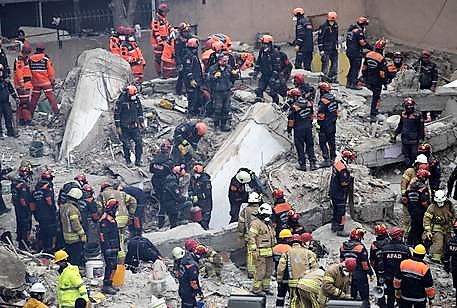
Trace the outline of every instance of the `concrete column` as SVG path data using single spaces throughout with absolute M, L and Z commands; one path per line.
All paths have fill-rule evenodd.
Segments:
M 73 0 L 74 11 L 75 17 L 75 33 L 79 34 L 81 31 L 81 19 L 80 4 L 80 0 Z
M 42 2 L 40 1 L 38 1 L 38 14 L 39 26 L 42 27 L 43 27 L 43 23 L 42 6 Z

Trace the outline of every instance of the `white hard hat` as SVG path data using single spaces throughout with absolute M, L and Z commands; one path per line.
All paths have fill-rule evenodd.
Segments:
M 419 154 L 421 155 L 418 155 L 415 161 L 415 163 L 423 164 L 427 164 L 428 163 L 428 159 L 427 158 L 424 154 Z
M 445 192 L 442 190 L 437 190 L 435 193 L 434 197 L 434 201 L 438 203 L 442 203 L 446 201 L 447 198 Z
M 71 188 L 67 194 L 68 197 L 78 200 L 82 198 L 83 196 L 83 192 L 78 188 Z
M 172 251 L 172 255 L 175 260 L 178 260 L 183 258 L 185 254 L 185 250 L 183 248 L 179 247 L 174 247 Z
M 269 204 L 265 203 L 263 203 L 259 208 L 258 213 L 264 215 L 272 215 L 272 208 Z
M 46 292 L 46 288 L 45 287 L 42 283 L 38 282 L 39 283 L 34 283 L 30 289 L 29 292 L 32 293 L 44 293 Z
M 236 174 L 236 178 L 241 184 L 245 184 L 251 182 L 251 177 L 249 173 L 245 171 L 241 171 Z
M 257 203 L 261 202 L 261 195 L 256 192 L 251 192 L 248 197 L 248 203 Z

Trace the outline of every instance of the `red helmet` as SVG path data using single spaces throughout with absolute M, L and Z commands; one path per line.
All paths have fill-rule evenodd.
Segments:
M 212 43 L 212 49 L 217 52 L 218 52 L 224 49 L 224 44 L 220 41 L 218 40 Z
M 102 191 L 107 188 L 109 187 L 113 187 L 113 183 L 109 181 L 105 181 L 101 183 L 101 185 L 100 190 Z
M 54 177 L 53 173 L 51 172 L 53 171 L 47 170 L 45 171 L 41 174 L 41 179 L 50 180 L 52 180 Z
M 203 136 L 207 133 L 208 129 L 207 125 L 203 122 L 198 122 L 195 124 L 195 128 L 197 132 L 197 133 L 199 136 Z
M 430 144 L 426 143 L 422 144 L 421 143 L 418 147 L 418 154 L 429 154 L 431 152 L 432 148 Z
M 394 52 L 393 57 L 395 58 L 399 58 L 403 59 L 403 56 L 401 52 L 397 51 L 398 52 Z
M 320 82 L 318 86 L 320 90 L 322 90 L 328 92 L 331 90 L 331 84 L 327 82 Z
M 335 21 L 337 18 L 337 13 L 333 11 L 329 12 L 328 12 L 327 16 L 327 20 L 331 21 Z
M 313 237 L 311 233 L 306 232 L 301 235 L 302 242 L 306 243 L 312 241 L 313 239 Z
M 343 150 L 341 154 L 342 158 L 347 160 L 354 161 L 356 160 L 356 153 L 352 151 L 348 150 Z
M 137 87 L 133 85 L 128 85 L 126 89 L 128 94 L 131 96 L 135 95 L 139 92 L 138 91 Z
M 375 234 L 376 236 L 387 235 L 388 231 L 386 225 L 384 224 L 379 224 L 374 227 Z
M 393 239 L 401 239 L 404 235 L 404 230 L 402 228 L 395 226 L 391 228 L 389 232 L 389 236 Z
M 167 13 L 169 12 L 169 8 L 167 4 L 165 3 L 161 3 L 158 8 L 158 12 L 159 11 L 162 13 Z
M 274 42 L 273 37 L 270 35 L 263 35 L 261 39 L 260 38 L 261 43 L 267 44 L 272 43 Z
M 196 164 L 195 166 L 194 164 L 193 171 L 197 173 L 202 173 L 204 170 L 204 166 L 200 164 Z
M 421 54 L 421 57 L 424 58 L 430 58 L 431 56 L 431 52 L 428 50 L 423 50 Z
M 185 22 L 181 22 L 179 25 L 179 30 L 184 31 L 185 31 L 189 30 L 190 26 L 189 24 Z
M 293 234 L 291 242 L 297 242 L 302 243 L 302 236 L 299 234 Z
M 406 97 L 403 101 L 403 106 L 406 107 L 411 107 L 415 105 L 415 103 L 414 99 L 410 97 Z
M 278 199 L 284 197 L 284 191 L 280 188 L 274 188 L 272 193 L 272 197 L 275 199 Z
M 363 228 L 354 228 L 350 233 L 350 239 L 355 240 L 359 240 L 363 239 L 364 236 L 366 232 Z
M 384 39 L 380 39 L 376 41 L 374 47 L 375 49 L 379 49 L 383 50 L 384 49 L 386 45 L 386 41 Z
M 417 170 L 425 170 L 430 171 L 430 167 L 428 163 L 426 164 L 419 164 L 417 168 Z
M 305 13 L 303 8 L 297 7 L 299 8 L 295 8 L 292 13 L 294 13 L 292 14 L 296 16 L 299 15 L 304 15 Z
M 36 43 L 36 47 L 35 45 L 36 50 L 45 50 L 45 44 L 43 42 L 40 42 Z
M 104 209 L 106 210 L 111 209 L 118 206 L 119 202 L 118 200 L 114 198 L 111 198 L 105 202 L 105 204 Z
M 206 246 L 200 244 L 198 245 L 197 245 L 193 251 L 196 254 L 200 255 L 204 255 L 208 254 L 209 250 Z
M 294 89 L 291 89 L 287 91 L 287 95 L 291 97 L 300 97 L 302 93 L 301 93 L 300 89 L 296 88 L 292 88 Z
M 25 41 L 22 47 L 22 52 L 28 54 L 32 52 L 32 48 L 31 44 L 27 41 Z
M 304 84 L 305 82 L 305 75 L 302 73 L 298 73 L 294 76 L 294 80 L 293 82 L 295 86 L 299 86 Z
M 82 187 L 82 190 L 91 194 L 94 192 L 93 188 L 92 186 L 88 184 L 84 184 Z
M 430 172 L 428 170 L 424 169 L 421 169 L 417 171 L 417 178 L 424 179 L 426 180 L 427 179 L 430 177 Z
M 190 48 L 198 48 L 199 44 L 199 42 L 197 38 L 190 38 L 187 42 L 186 46 Z
M 298 221 L 300 217 L 300 214 L 292 210 L 291 209 L 288 213 L 288 216 L 291 221 Z
M 76 175 L 74 178 L 74 180 L 75 180 L 81 183 L 86 184 L 88 183 L 87 177 L 83 174 L 78 174 L 80 175 Z
M 349 258 L 344 261 L 344 266 L 347 272 L 351 272 L 355 271 L 355 270 L 357 266 L 357 260 L 354 258 Z
M 368 25 L 369 23 L 369 22 L 368 18 L 367 18 L 363 16 L 362 16 L 357 19 L 357 23 L 360 25 Z
M 184 244 L 185 248 L 188 251 L 192 251 L 190 252 L 194 251 L 194 250 L 199 244 L 195 240 L 191 239 L 187 239 Z
M 20 166 L 18 170 L 19 175 L 22 176 L 28 176 L 32 174 L 33 174 L 33 173 L 32 169 L 30 165 L 26 165 L 28 166 Z
M 173 173 L 182 175 L 186 175 L 186 170 L 180 165 L 178 165 L 174 167 L 173 166 L 172 171 Z

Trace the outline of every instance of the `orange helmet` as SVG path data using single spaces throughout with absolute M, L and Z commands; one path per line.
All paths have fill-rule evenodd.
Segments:
M 193 171 L 197 173 L 202 173 L 204 170 L 204 166 L 200 164 L 196 164 L 195 166 L 194 164 Z
M 131 96 L 136 95 L 138 92 L 137 87 L 133 85 L 128 85 L 126 89 L 128 94 Z
M 349 258 L 344 261 L 344 266 L 347 272 L 354 272 L 357 266 L 357 260 L 354 258 Z
M 161 3 L 158 8 L 158 12 L 159 11 L 162 13 L 167 13 L 169 12 L 169 8 L 167 4 L 165 3 Z
M 44 179 L 51 180 L 55 177 L 54 176 L 52 172 L 53 171 L 47 170 L 45 171 L 41 174 L 41 179 Z
M 230 50 L 232 44 L 232 40 L 231 37 L 230 37 L 227 35 L 225 35 L 225 42 L 224 47 L 226 50 Z
M 195 128 L 197 132 L 197 133 L 199 136 L 203 136 L 207 133 L 208 129 L 207 125 L 203 122 L 198 122 L 195 124 Z
M 184 245 L 186 250 L 189 251 L 193 251 L 199 244 L 195 240 L 191 239 L 186 239 Z
M 109 181 L 105 181 L 101 183 L 101 185 L 100 190 L 102 191 L 107 188 L 109 187 L 113 187 L 113 183 Z
M 430 144 L 426 143 L 422 144 L 420 144 L 418 148 L 418 154 L 429 154 L 431 152 L 432 148 Z
M 22 52 L 28 54 L 32 52 L 32 48 L 31 44 L 27 41 L 25 41 L 22 47 Z
M 331 90 L 331 84 L 327 82 L 320 82 L 318 86 L 320 90 L 322 90 L 328 92 Z
M 299 7 L 297 8 L 295 8 L 292 13 L 293 13 L 294 16 L 300 15 L 304 15 L 305 13 L 304 9 Z
M 333 11 L 329 12 L 328 12 L 327 16 L 327 20 L 331 21 L 335 21 L 337 18 L 337 13 Z
M 300 214 L 295 212 L 296 211 L 292 211 L 293 213 L 291 216 L 290 213 L 291 211 L 288 212 L 289 216 L 288 214 L 290 220 L 294 221 L 298 221 L 300 218 Z
M 417 178 L 424 179 L 426 180 L 427 179 L 430 177 L 430 172 L 428 170 L 424 169 L 421 169 L 417 171 Z
M 297 242 L 302 243 L 302 236 L 299 234 L 293 234 L 291 242 Z
M 430 171 L 430 168 L 428 163 L 424 164 L 419 164 L 417 168 L 417 170 L 425 170 Z
M 173 167 L 172 172 L 176 174 L 185 175 L 186 173 L 185 169 L 181 166 L 180 165 Z
M 219 39 L 215 37 L 209 37 L 205 42 L 203 48 L 207 50 L 210 49 L 212 49 L 212 46 L 214 42 L 219 41 Z
M 263 35 L 261 39 L 261 43 L 267 44 L 272 43 L 274 42 L 273 37 L 270 35 Z
M 117 206 L 118 206 L 119 202 L 118 200 L 114 198 L 110 198 L 110 199 L 106 201 L 105 206 L 105 210 L 111 209 Z
M 301 235 L 302 241 L 302 242 L 306 243 L 309 242 L 313 240 L 313 237 L 311 233 L 306 232 Z
M 391 228 L 389 232 L 389 236 L 393 239 L 401 239 L 404 235 L 404 230 L 402 228 L 395 226 Z
M 78 174 L 80 175 L 76 175 L 74 178 L 74 180 L 75 180 L 84 184 L 87 184 L 88 182 L 87 178 L 85 174 Z
M 206 246 L 200 244 L 198 245 L 197 245 L 193 251 L 195 254 L 200 255 L 204 255 L 208 254 L 209 250 Z
M 82 190 L 89 193 L 93 193 L 94 192 L 93 187 L 88 184 L 84 184 L 82 187 Z
M 355 152 L 348 150 L 343 150 L 341 154 L 342 158 L 353 161 L 355 161 L 356 157 L 356 156 Z
M 379 224 L 377 225 L 376 225 L 374 229 L 375 233 L 376 236 L 387 235 L 388 231 L 386 225 L 384 224 Z
M 301 93 L 300 89 L 296 88 L 292 88 L 294 89 L 290 89 L 287 93 L 288 96 L 295 97 L 300 97 L 302 93 Z
M 357 19 L 357 23 L 360 25 L 368 25 L 369 23 L 369 22 L 368 18 L 367 18 L 363 16 L 362 16 Z
M 199 44 L 199 42 L 197 38 L 190 38 L 187 42 L 186 46 L 190 48 L 198 48 Z
M 367 232 L 362 228 L 354 228 L 350 233 L 350 239 L 355 240 L 361 240 L 365 234 Z
M 384 49 L 386 45 L 386 41 L 384 39 L 380 39 L 376 41 L 374 47 L 376 49 L 382 49 L 382 50 Z
M 218 52 L 224 49 L 224 44 L 220 41 L 219 40 L 212 43 L 212 49 L 217 52 Z
M 305 82 L 305 75 L 302 73 L 298 73 L 294 76 L 294 80 L 293 82 L 295 86 L 299 86 L 304 84 Z
M 415 105 L 415 100 L 414 102 L 413 98 L 410 97 L 406 97 L 403 101 L 403 106 L 406 107 L 411 107 Z
M 421 54 L 422 58 L 430 58 L 431 56 L 431 52 L 428 50 L 423 50 Z
M 180 29 L 178 30 L 185 31 L 189 30 L 190 26 L 189 24 L 185 22 L 181 22 L 178 27 Z
M 272 193 L 272 197 L 275 199 L 278 199 L 284 197 L 284 191 L 280 188 L 274 188 Z

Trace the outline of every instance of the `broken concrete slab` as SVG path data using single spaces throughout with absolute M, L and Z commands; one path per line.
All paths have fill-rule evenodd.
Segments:
M 25 264 L 15 255 L 10 251 L 4 247 L 0 245 L 0 264 L 2 264 L 2 270 L 0 276 L 0 288 L 15 289 L 19 288 L 24 285 L 25 281 L 26 271 Z
M 251 91 L 239 90 L 235 90 L 233 93 L 233 98 L 241 102 L 254 103 L 256 98 L 256 94 Z

